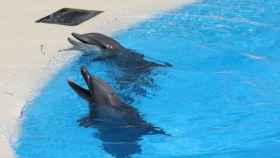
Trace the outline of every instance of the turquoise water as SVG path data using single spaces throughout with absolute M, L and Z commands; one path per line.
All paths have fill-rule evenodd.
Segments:
M 166 130 L 172 136 L 154 135 L 144 136 L 139 143 L 142 149 L 142 153 L 135 153 L 132 157 L 162 157 L 237 158 L 279 158 L 280 138 L 280 47 L 280 3 L 276 0 L 209 0 L 186 7 L 179 10 L 160 15 L 156 18 L 145 22 L 114 36 L 127 47 L 132 48 L 150 57 L 172 63 L 175 67 L 155 70 L 148 76 L 154 80 L 154 86 L 143 86 L 145 91 L 144 95 L 125 89 L 121 89 L 112 77 L 115 73 L 111 68 L 101 63 L 92 63 L 85 57 L 81 57 L 60 71 L 46 86 L 38 97 L 28 105 L 23 117 L 22 132 L 16 146 L 16 152 L 22 158 L 102 158 L 111 156 L 102 149 L 102 143 L 96 136 L 97 131 L 93 128 L 80 128 L 75 121 L 88 113 L 87 103 L 74 94 L 67 84 L 66 79 L 71 78 L 83 84 L 79 71 L 80 65 L 88 65 L 90 71 L 108 82 L 123 95 L 132 93 L 134 98 L 133 104 L 143 115 L 146 120 Z

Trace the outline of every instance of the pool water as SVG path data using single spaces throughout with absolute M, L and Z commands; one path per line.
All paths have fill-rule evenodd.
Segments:
M 186 157 L 217 158 L 279 158 L 280 138 L 280 37 L 280 3 L 276 0 L 206 0 L 177 10 L 158 15 L 157 18 L 151 19 L 114 36 L 126 47 L 135 49 L 149 57 L 172 63 L 174 67 L 156 69 L 148 77 L 153 79 L 154 86 L 141 85 L 146 93 L 139 93 L 120 88 L 114 79 L 113 68 L 100 63 L 92 63 L 85 57 L 81 57 L 64 68 L 45 86 L 40 95 L 28 105 L 24 113 L 20 136 L 18 142 L 15 146 L 17 154 L 22 158 L 108 158 L 112 156 L 102 149 L 102 143 L 96 136 L 96 129 L 79 127 L 76 121 L 88 112 L 87 103 L 77 96 L 68 86 L 66 79 L 70 78 L 84 85 L 78 69 L 83 65 L 87 65 L 91 72 L 105 80 L 124 96 L 131 93 L 133 98 L 132 105 L 138 109 L 147 121 L 166 130 L 172 136 L 156 135 L 146 135 L 139 142 L 142 149 L 142 153 L 136 153 L 131 156 L 136 158 L 145 157 L 171 157 L 182 158 Z

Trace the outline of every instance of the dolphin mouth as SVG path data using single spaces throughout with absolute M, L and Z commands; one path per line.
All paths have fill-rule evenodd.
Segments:
M 86 44 L 91 44 L 85 40 L 82 36 L 81 34 L 75 33 L 71 33 L 72 36 L 79 41 Z
M 74 38 L 68 37 L 67 39 L 70 44 L 74 46 L 74 48 L 82 51 L 87 53 L 89 52 L 93 52 L 97 53 L 101 51 L 102 50 L 102 46 L 101 48 L 98 44 L 92 44 L 91 42 L 91 44 L 87 42 L 86 41 L 79 38 L 78 39 L 78 35 L 76 35 L 72 37 L 76 37 Z
M 94 43 L 90 43 L 86 40 L 83 38 L 81 34 L 73 33 L 71 34 L 74 38 L 69 37 L 67 38 L 68 42 L 75 46 L 80 46 L 85 44 L 86 45 L 93 45 L 97 46 L 97 42 L 96 44 Z
M 84 44 L 90 45 L 98 47 L 102 49 L 106 49 L 106 45 L 105 47 L 100 40 L 100 39 L 93 37 L 92 36 L 89 42 L 85 37 L 84 38 L 82 34 L 75 33 L 71 33 L 71 34 L 75 39 Z M 74 43 L 74 39 L 68 38 L 68 40 L 70 43 L 75 45 L 77 42 L 76 40 Z
M 84 88 L 78 84 L 74 81 L 72 80 L 68 80 L 68 83 L 69 85 L 76 93 L 84 98 L 88 98 L 93 95 L 94 89 L 93 82 L 93 78 L 92 76 L 89 72 L 85 66 L 83 66 L 80 68 L 81 74 L 88 87 L 88 89 Z
M 90 92 L 92 93 L 90 94 L 93 94 L 93 90 L 94 88 L 93 83 L 93 79 L 94 79 L 85 66 L 82 66 L 80 72 L 81 70 L 81 73 L 88 87 Z
M 84 45 L 85 43 L 80 42 L 75 40 L 72 38 L 68 37 L 67 39 L 69 43 L 70 43 L 74 46 L 80 46 L 80 47 Z

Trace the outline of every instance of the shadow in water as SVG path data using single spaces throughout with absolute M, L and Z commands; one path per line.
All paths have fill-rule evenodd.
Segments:
M 143 136 L 148 135 L 157 134 L 161 134 L 168 135 L 161 129 L 153 126 L 153 125 L 146 123 L 141 126 L 140 125 L 136 126 L 129 126 L 129 125 L 121 127 L 110 127 L 113 125 L 110 125 L 104 122 L 99 122 L 95 119 L 90 116 L 87 116 L 79 120 L 80 123 L 79 126 L 87 128 L 89 127 L 96 128 L 98 132 L 93 136 L 96 137 L 102 141 L 102 147 L 104 151 L 117 158 L 128 158 L 135 154 L 137 154 L 141 153 L 141 146 L 138 141 L 141 141 Z M 113 124 L 116 123 L 115 121 Z

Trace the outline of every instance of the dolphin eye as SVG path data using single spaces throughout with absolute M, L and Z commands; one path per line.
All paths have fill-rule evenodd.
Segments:
M 112 45 L 108 44 L 105 46 L 110 49 L 113 49 L 114 47 Z

